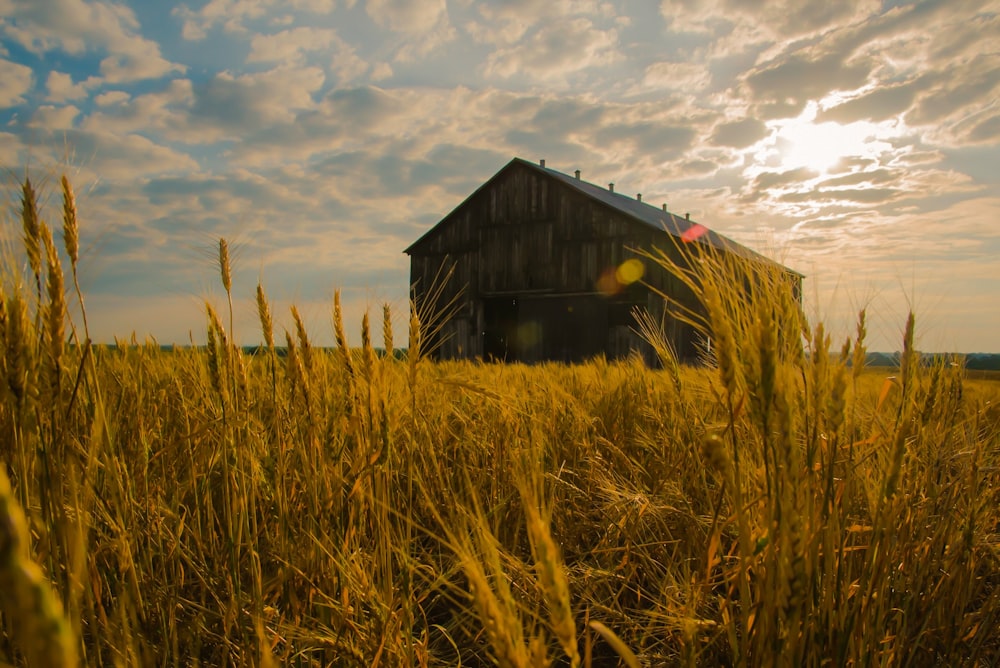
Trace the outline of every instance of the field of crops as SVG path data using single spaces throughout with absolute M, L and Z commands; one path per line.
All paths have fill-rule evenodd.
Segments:
M 917 364 L 912 316 L 906 324 L 899 370 L 863 371 L 865 315 L 849 341 L 829 341 L 821 325 L 805 323 L 795 301 L 762 276 L 753 300 L 735 291 L 725 263 L 706 258 L 696 283 L 716 345 L 709 367 L 679 367 L 648 322 L 664 368 L 652 371 L 637 361 L 535 366 L 434 362 L 426 356 L 430 314 L 412 314 L 407 332 L 393 333 L 388 309 L 349 340 L 337 304 L 331 305 L 338 348 L 316 349 L 295 311 L 296 332 L 275 332 L 265 290 L 258 288 L 262 351 L 252 356 L 230 342 L 231 315 L 206 306 L 207 347 L 166 353 L 155 345 L 92 346 L 68 316 L 67 298 L 76 294 L 76 220 L 69 183 L 64 182 L 63 267 L 52 234 L 38 218 L 29 186 L 23 189 L 24 256 L 11 258 L 0 301 L 0 662 L 28 665 L 687 666 L 997 665 L 1000 647 L 1000 382 L 968 379 L 959 363 Z M 221 284 L 232 290 L 227 247 L 219 242 Z M 404 356 L 379 354 L 405 346 Z

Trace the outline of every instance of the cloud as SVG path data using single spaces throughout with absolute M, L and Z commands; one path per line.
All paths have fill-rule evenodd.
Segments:
M 920 88 L 920 83 L 916 81 L 910 83 L 880 88 L 875 88 L 864 94 L 822 111 L 817 114 L 817 122 L 832 121 L 843 123 L 849 123 L 861 120 L 881 121 L 897 116 L 910 109 Z
M 205 137 L 194 134 L 198 131 L 190 125 L 188 112 L 194 99 L 192 83 L 185 79 L 175 79 L 164 85 L 161 89 L 142 94 L 130 95 L 123 91 L 110 91 L 95 97 L 96 110 L 91 111 L 81 124 L 81 129 L 100 133 L 127 134 L 140 131 L 162 133 L 169 140 L 196 143 Z
M 590 19 L 579 17 L 567 21 L 544 24 L 533 35 L 514 47 L 496 49 L 487 59 L 484 71 L 487 77 L 511 78 L 519 74 L 541 80 L 549 80 L 571 74 L 585 69 L 611 64 L 622 57 L 618 49 L 618 32 L 615 28 L 603 29 L 597 28 Z
M 661 61 L 648 65 L 645 69 L 642 80 L 643 87 L 683 91 L 696 92 L 705 88 L 711 83 L 711 73 L 702 63 Z
M 131 98 L 129 94 L 123 91 L 110 91 L 98 95 L 94 97 L 94 102 L 98 107 L 116 106 L 120 106 L 128 103 Z
M 595 18 L 601 15 L 599 3 L 593 0 L 502 0 L 498 1 L 476 3 L 476 8 L 482 20 L 473 20 L 466 24 L 466 30 L 476 41 L 501 45 L 510 45 L 520 40 L 531 30 L 543 22 L 548 23 L 562 22 L 573 17 L 588 17 Z
M 836 52 L 816 54 L 806 50 L 799 50 L 776 58 L 752 70 L 745 78 L 745 84 L 752 95 L 752 100 L 765 117 L 772 118 L 794 116 L 811 100 L 818 100 L 835 90 L 852 91 L 864 85 L 872 71 L 872 62 L 863 59 L 845 60 L 844 55 Z
M 978 123 L 969 131 L 968 135 L 969 139 L 975 142 L 991 144 L 1000 143 L 1000 114 L 989 117 L 983 121 Z
M 899 174 L 885 168 L 880 168 L 867 171 L 860 171 L 845 175 L 823 180 L 822 185 L 829 188 L 867 184 L 872 186 L 877 185 L 891 183 L 899 179 Z
M 914 108 L 906 116 L 907 123 L 913 125 L 940 125 L 945 121 L 968 115 L 970 111 L 984 108 L 995 103 L 997 90 L 1000 90 L 1000 55 L 989 55 L 983 54 L 942 74 L 935 84 L 919 94 Z
M 35 109 L 28 122 L 28 126 L 35 128 L 58 129 L 64 129 L 73 128 L 75 119 L 80 115 L 80 109 L 72 105 L 59 106 L 43 105 Z
M 65 146 L 70 148 L 74 155 L 73 162 L 80 165 L 82 170 L 105 181 L 115 181 L 121 179 L 129 181 L 147 175 L 198 170 L 198 163 L 188 155 L 157 143 L 145 137 L 134 134 L 122 135 L 92 132 L 48 125 L 45 131 L 36 130 L 33 136 L 38 146 L 50 147 L 53 152 Z M 72 106 L 61 109 L 49 108 L 56 119 L 76 112 Z
M 17 106 L 25 101 L 24 95 L 30 91 L 33 85 L 33 72 L 29 67 L 0 58 L 0 66 L 5 74 L 0 79 L 0 108 Z
M 30 51 L 40 54 L 58 50 L 77 56 L 90 52 L 104 51 L 109 55 L 101 61 L 101 71 L 108 83 L 120 83 L 160 77 L 176 72 L 184 72 L 184 66 L 167 61 L 161 56 L 158 44 L 140 35 L 140 26 L 132 10 L 122 4 L 103 2 L 85 2 L 81 0 L 10 0 L 8 19 L 0 26 L 6 35 Z
M 182 4 L 172 10 L 172 14 L 183 20 L 182 37 L 187 40 L 195 41 L 205 39 L 209 31 L 221 23 L 228 32 L 246 32 L 244 21 L 262 18 L 271 12 L 275 4 L 272 0 L 211 0 L 196 11 Z
M 789 186 L 797 186 L 802 183 L 814 179 L 819 176 L 818 172 L 810 168 L 804 167 L 794 169 L 780 172 L 764 172 L 760 174 L 754 179 L 753 186 L 753 190 L 760 191 Z
M 285 66 L 299 66 L 309 63 L 326 67 L 336 76 L 341 86 L 357 79 L 370 69 L 369 64 L 357 55 L 356 50 L 339 37 L 336 30 L 310 27 L 296 27 L 276 33 L 253 35 L 246 63 L 275 63 Z
M 768 131 L 764 123 L 756 118 L 747 118 L 736 121 L 722 123 L 715 128 L 709 140 L 711 144 L 739 148 L 745 148 L 752 145 L 767 135 Z
M 812 39 L 866 20 L 880 10 L 880 3 L 876 0 L 837 3 L 824 0 L 770 0 L 764 3 L 753 0 L 717 0 L 713 2 L 702 2 L 695 0 L 661 0 L 660 13 L 672 33 L 686 37 L 700 36 L 709 40 L 704 52 L 712 59 L 750 52 L 769 47 L 781 48 L 790 43 Z
M 47 97 L 48 101 L 55 102 L 64 102 L 82 99 L 88 96 L 88 91 L 87 86 L 84 82 L 74 83 L 72 76 L 69 74 L 53 70 L 49 72 L 46 82 L 46 87 L 49 93 Z
M 365 5 L 366 11 L 371 19 L 378 25 L 402 33 L 427 33 L 448 22 L 447 10 L 445 0 L 368 0 Z
M 609 124 L 597 130 L 594 137 L 596 143 L 621 149 L 623 144 L 631 151 L 638 153 L 669 154 L 682 154 L 694 144 L 695 132 L 690 126 L 674 125 L 651 122 L 637 122 L 624 124 Z
M 324 85 L 325 77 L 323 70 L 316 67 L 291 68 L 280 67 L 263 72 L 237 75 L 222 71 L 205 84 L 194 86 L 194 98 L 190 119 L 193 124 L 203 124 L 215 130 L 218 138 L 240 139 L 247 131 L 259 131 L 269 126 L 293 122 L 298 111 L 314 107 L 316 103 L 312 96 Z
M 298 27 L 271 34 L 256 34 L 251 38 L 249 54 L 246 63 L 282 63 L 288 65 L 304 62 L 306 55 L 313 52 L 325 50 L 331 42 L 339 40 L 335 30 L 309 27 Z

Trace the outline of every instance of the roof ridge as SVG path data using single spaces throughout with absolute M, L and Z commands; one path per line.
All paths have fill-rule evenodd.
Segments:
M 690 219 L 689 214 L 682 217 L 664 208 L 657 207 L 649 203 L 620 192 L 607 189 L 578 177 L 569 175 L 557 170 L 516 156 L 504 169 L 514 162 L 518 162 L 556 178 L 576 189 L 585 195 L 615 209 L 637 221 L 667 233 L 679 239 L 683 239 L 686 233 L 697 225 L 703 228 L 707 231 L 697 238 L 697 243 L 705 243 L 717 249 L 735 253 L 749 259 L 761 261 L 779 266 L 790 272 L 802 276 L 798 272 L 728 237 L 717 232 L 707 225 Z

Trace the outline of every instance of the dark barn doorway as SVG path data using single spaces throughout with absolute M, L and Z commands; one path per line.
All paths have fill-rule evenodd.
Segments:
M 578 363 L 592 357 L 608 353 L 609 304 L 605 299 L 589 295 L 561 296 L 534 296 L 490 298 L 484 300 L 483 359 L 493 361 L 536 363 L 545 360 Z
M 482 334 L 483 338 L 483 358 L 489 361 L 513 361 L 517 360 L 516 343 L 516 334 L 518 322 L 518 303 L 516 298 L 512 297 L 486 298 L 483 304 L 484 329 Z

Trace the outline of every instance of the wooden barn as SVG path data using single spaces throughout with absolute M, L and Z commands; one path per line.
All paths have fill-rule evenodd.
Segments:
M 665 269 L 647 261 L 640 262 L 634 249 L 660 248 L 681 262 L 677 240 L 697 223 L 641 200 L 582 180 L 578 170 L 574 177 L 516 157 L 404 251 L 411 259 L 411 291 L 418 308 L 447 314 L 436 337 L 436 355 L 442 359 L 473 358 L 528 362 L 552 361 L 575 362 L 602 355 L 615 360 L 638 350 L 649 363 L 656 362 L 652 349 L 635 330 L 634 307 L 644 308 L 662 327 L 680 358 L 690 361 L 698 355 L 704 343 L 691 327 L 670 316 L 653 287 L 685 304 L 695 305 L 693 294 Z M 709 230 L 698 241 L 770 264 L 775 263 Z

